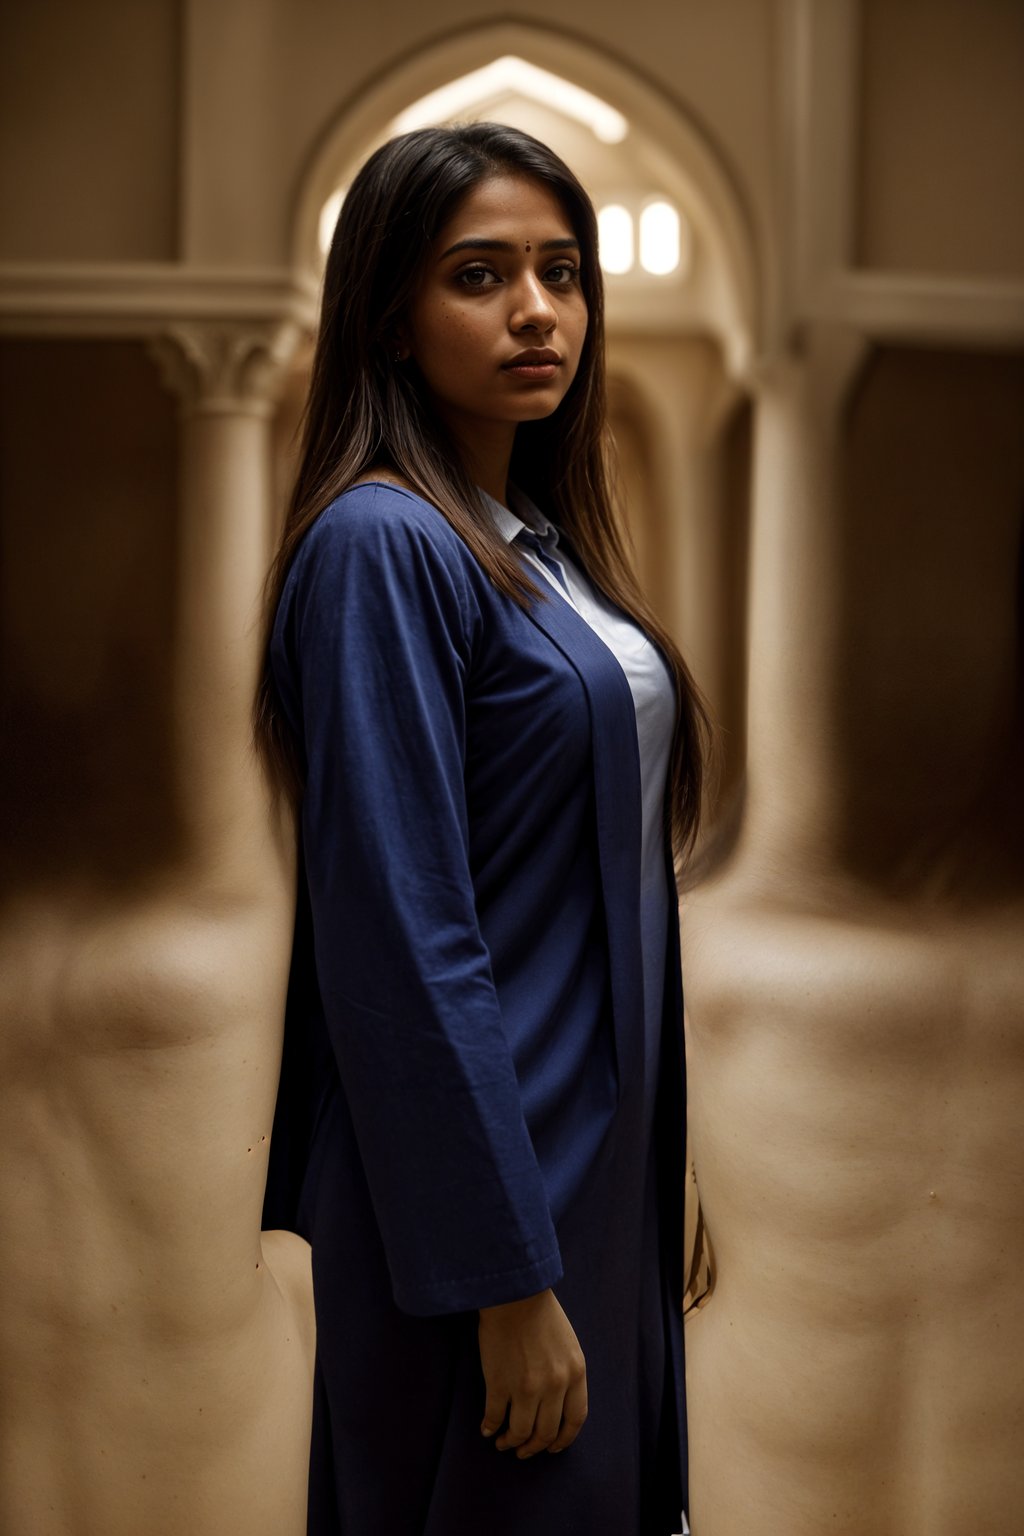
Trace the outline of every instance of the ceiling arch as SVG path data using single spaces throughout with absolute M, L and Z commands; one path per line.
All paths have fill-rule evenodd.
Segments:
M 645 157 L 669 192 L 679 194 L 707 256 L 699 319 L 719 338 L 730 374 L 745 377 L 759 349 L 758 273 L 749 221 L 734 181 L 721 155 L 687 113 L 628 65 L 576 37 L 546 27 L 499 20 L 450 34 L 390 64 L 353 99 L 343 105 L 309 156 L 293 198 L 292 262 L 302 277 L 314 276 L 321 207 L 334 190 L 351 178 L 368 153 L 387 136 L 399 115 L 431 93 L 508 55 L 553 74 L 598 98 L 628 121 L 630 134 L 643 137 Z

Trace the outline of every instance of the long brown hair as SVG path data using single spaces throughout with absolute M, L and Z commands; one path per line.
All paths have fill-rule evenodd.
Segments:
M 277 702 L 269 661 L 270 632 L 287 574 L 302 538 L 327 506 L 372 468 L 389 470 L 435 506 L 468 546 L 497 588 L 523 607 L 538 597 L 537 590 L 497 532 L 413 364 L 395 366 L 395 336 L 420 280 L 432 242 L 467 192 L 491 176 L 510 173 L 536 180 L 551 190 L 565 211 L 580 245 L 580 279 L 589 321 L 578 370 L 569 389 L 552 416 L 517 426 L 510 476 L 565 532 L 590 577 L 608 598 L 638 622 L 659 645 L 675 675 L 678 714 L 670 766 L 672 840 L 679 855 L 689 851 L 697 833 L 710 728 L 705 706 L 677 647 L 651 611 L 632 571 L 609 487 L 604 367 L 603 287 L 598 259 L 596 214 L 582 185 L 555 153 L 531 136 L 505 125 L 482 123 L 416 130 L 391 140 L 369 157 L 345 198 L 327 260 L 321 318 L 304 418 L 299 467 L 277 555 L 266 580 L 264 664 L 254 706 L 254 742 L 276 784 L 299 789 L 295 749 Z

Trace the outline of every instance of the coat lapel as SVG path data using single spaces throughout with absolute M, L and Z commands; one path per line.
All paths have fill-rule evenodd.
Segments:
M 588 701 L 592 731 L 593 776 L 600 875 L 606 923 L 614 1029 L 620 1086 L 643 1081 L 643 1073 L 637 1070 L 643 1047 L 643 978 L 639 903 L 641 831 L 641 788 L 634 705 L 629 685 L 616 658 L 567 602 L 546 595 L 531 604 L 530 616 L 578 672 Z

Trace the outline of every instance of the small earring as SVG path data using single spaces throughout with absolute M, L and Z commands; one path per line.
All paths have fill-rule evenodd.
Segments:
M 396 348 L 393 355 L 393 362 L 398 363 L 402 361 L 402 353 L 400 348 Z

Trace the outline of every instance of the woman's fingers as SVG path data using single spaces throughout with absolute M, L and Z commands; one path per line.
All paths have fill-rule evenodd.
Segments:
M 586 1420 L 588 1412 L 588 1395 L 585 1371 L 581 1377 L 572 1384 L 566 1393 L 562 1409 L 562 1421 L 557 1435 L 548 1448 L 549 1452 L 556 1453 L 564 1449 L 576 1439 Z
M 531 1439 L 541 1400 L 537 1396 L 532 1395 L 513 1397 L 510 1410 L 508 1427 L 495 1443 L 500 1451 L 519 1448 Z
M 481 1424 L 481 1432 L 486 1437 L 492 1437 L 502 1428 L 508 1411 L 509 1401 L 508 1393 L 488 1383 L 484 1414 Z
M 520 1445 L 516 1452 L 517 1458 L 524 1460 L 548 1448 L 555 1441 L 562 1421 L 563 1403 L 563 1395 L 560 1390 L 540 1402 L 529 1439 Z
M 558 1386 L 541 1399 L 527 1398 L 512 1402 L 508 1428 L 496 1443 L 499 1450 L 515 1449 L 518 1459 L 527 1459 L 544 1450 L 555 1452 L 563 1450 L 576 1439 L 587 1417 L 588 1403 L 585 1370 L 570 1381 L 567 1391 Z

